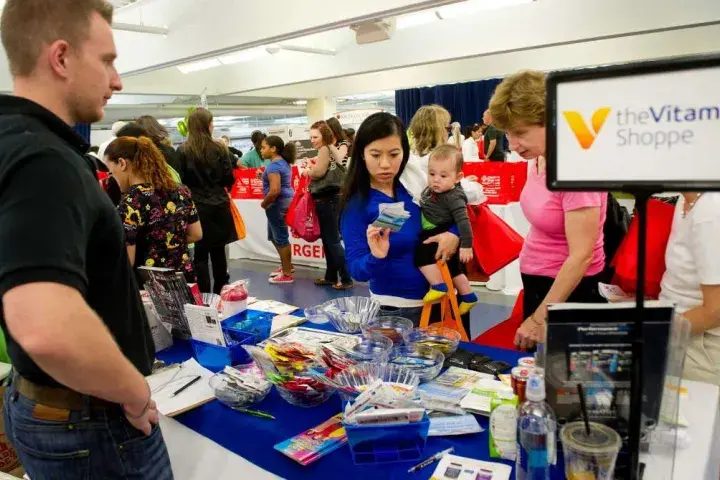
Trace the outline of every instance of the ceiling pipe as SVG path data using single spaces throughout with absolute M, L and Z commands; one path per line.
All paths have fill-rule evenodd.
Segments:
M 164 27 L 149 26 L 133 24 L 114 22 L 112 25 L 113 29 L 118 30 L 138 33 L 142 33 L 158 35 L 166 35 L 169 33 L 169 29 Z
M 274 45 L 266 47 L 269 53 L 276 53 L 276 50 L 281 50 L 313 54 L 332 56 L 334 56 L 338 53 L 335 50 L 314 48 L 282 44 L 280 45 Z

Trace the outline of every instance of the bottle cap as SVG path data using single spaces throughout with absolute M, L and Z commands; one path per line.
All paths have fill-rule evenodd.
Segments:
M 528 380 L 526 388 L 526 396 L 527 400 L 531 401 L 536 402 L 544 401 L 546 397 L 544 377 L 536 374 L 531 374 Z

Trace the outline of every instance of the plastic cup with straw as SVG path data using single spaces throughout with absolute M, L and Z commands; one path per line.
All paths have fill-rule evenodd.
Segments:
M 563 427 L 561 434 L 561 439 L 564 453 L 566 480 L 613 480 L 616 460 L 622 444 L 620 435 L 612 429 L 599 423 L 589 421 L 587 406 L 584 390 L 581 384 L 577 385 L 583 421 L 570 423 Z

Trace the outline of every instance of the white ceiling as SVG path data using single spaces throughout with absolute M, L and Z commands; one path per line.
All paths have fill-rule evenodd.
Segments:
M 159 116 L 175 116 L 176 111 L 196 102 L 203 91 L 228 108 L 227 115 L 243 115 L 260 110 L 273 114 L 294 114 L 303 108 L 291 104 L 293 100 L 320 97 L 333 97 L 503 76 L 524 68 L 548 70 L 720 51 L 720 1 L 716 0 L 463 0 L 369 0 L 346 2 L 323 0 L 265 0 L 261 2 L 231 0 L 112 0 L 117 5 L 133 3 L 117 10 L 115 18 L 119 23 L 168 28 L 167 36 L 123 31 L 114 32 L 119 52 L 118 69 L 123 75 L 125 93 L 137 94 L 120 98 L 109 108 L 111 117 L 127 115 L 143 109 Z M 420 11 L 428 19 L 440 8 L 455 8 L 458 16 L 395 31 L 392 40 L 368 45 L 357 45 L 350 24 L 390 18 L 416 18 Z M 252 60 L 184 74 L 177 67 L 249 50 L 263 54 Z M 285 50 L 267 56 L 265 47 L 275 45 L 325 50 L 324 55 Z M 9 90 L 10 81 L 4 58 L 0 53 L 0 90 Z

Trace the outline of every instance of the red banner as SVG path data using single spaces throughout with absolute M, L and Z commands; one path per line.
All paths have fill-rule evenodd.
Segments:
M 234 199 L 257 199 L 261 200 L 264 198 L 263 189 L 263 183 L 261 178 L 258 178 L 258 173 L 262 171 L 261 169 L 242 169 L 244 170 L 234 169 L 235 182 L 231 191 L 231 197 Z
M 489 204 L 506 204 L 519 201 L 520 195 L 524 187 L 527 180 L 527 162 L 510 163 L 502 162 L 469 162 L 464 165 L 463 172 L 466 177 L 473 175 L 477 177 L 479 182 L 483 188 L 483 193 L 487 196 Z

